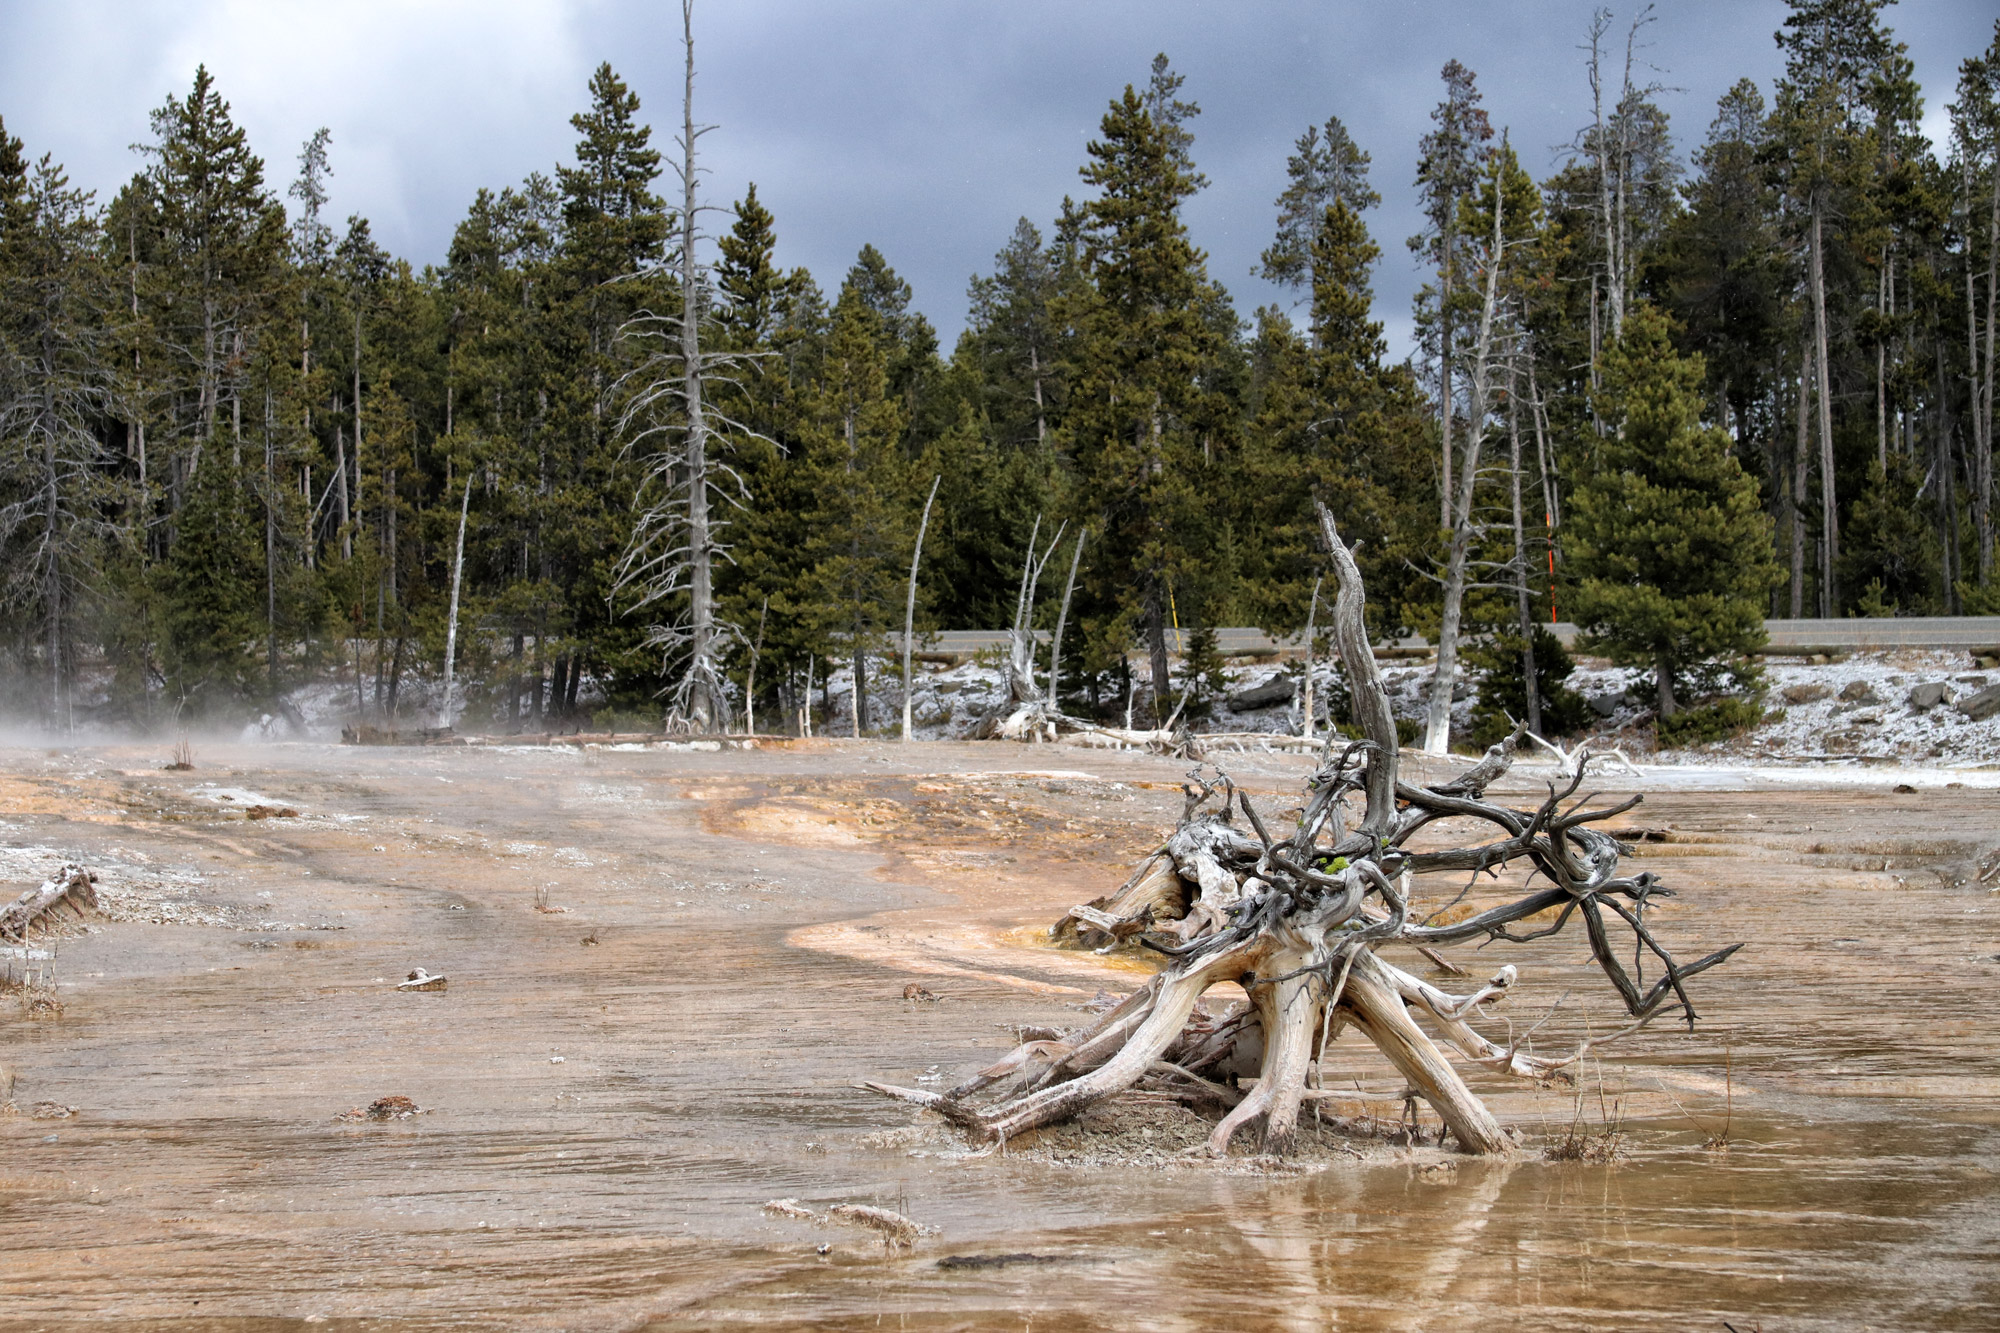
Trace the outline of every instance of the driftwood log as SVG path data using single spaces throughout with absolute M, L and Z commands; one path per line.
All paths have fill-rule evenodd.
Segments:
M 1418 787 L 1400 781 L 1395 724 L 1365 631 L 1363 579 L 1324 506 L 1318 515 L 1338 584 L 1333 630 L 1361 739 L 1336 752 L 1330 738 L 1294 826 L 1275 835 L 1249 797 L 1220 772 L 1191 774 L 1181 824 L 1118 892 L 1067 913 L 1051 934 L 1113 949 L 1134 939 L 1170 960 L 1152 981 L 1078 1032 L 1024 1031 L 1017 1050 L 943 1094 L 868 1082 L 872 1090 L 930 1108 L 983 1140 L 998 1141 L 1075 1115 L 1096 1102 L 1144 1084 L 1225 1110 L 1207 1145 L 1223 1155 L 1238 1131 L 1259 1123 L 1264 1152 L 1282 1154 L 1293 1144 L 1313 1062 L 1345 1027 L 1368 1039 L 1433 1107 L 1462 1152 L 1499 1153 L 1510 1141 L 1440 1048 L 1438 1038 L 1471 1064 L 1527 1079 L 1548 1079 L 1579 1061 L 1591 1042 L 1562 1057 L 1524 1051 L 1526 1035 L 1497 1043 L 1471 1026 L 1517 984 L 1512 965 L 1465 994 L 1448 993 L 1381 957 L 1385 945 L 1412 947 L 1456 973 L 1436 950 L 1467 942 L 1539 940 L 1581 921 L 1593 955 L 1631 1016 L 1622 1037 L 1664 1014 L 1697 1017 L 1684 983 L 1732 956 L 1740 944 L 1679 964 L 1656 936 L 1645 915 L 1652 900 L 1669 894 L 1650 873 L 1621 875 L 1619 842 L 1591 825 L 1633 809 L 1640 797 L 1593 807 L 1591 795 L 1571 803 L 1588 770 L 1587 756 L 1532 810 L 1487 802 L 1484 789 L 1507 771 L 1518 733 L 1450 782 Z M 1522 861 L 1547 883 L 1507 904 L 1451 922 L 1413 919 L 1409 904 L 1414 876 L 1490 874 Z M 1424 851 L 1408 846 L 1417 831 L 1445 819 L 1478 820 L 1494 829 L 1491 841 Z M 1203 994 L 1223 981 L 1241 985 L 1249 1004 L 1215 1004 Z M 1611 932 L 1630 932 L 1634 964 L 1628 971 Z M 1350 829 L 1349 794 L 1362 798 L 1361 819 Z
M 95 909 L 97 902 L 92 877 L 83 866 L 67 862 L 39 887 L 26 893 L 0 911 L 0 938 L 24 939 L 32 926 L 65 908 L 79 917 L 86 908 Z

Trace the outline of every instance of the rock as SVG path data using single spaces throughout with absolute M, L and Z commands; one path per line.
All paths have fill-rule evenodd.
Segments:
M 1951 701 L 1953 693 L 1949 685 L 1941 680 L 1921 683 L 1911 688 L 1907 696 L 1909 706 L 1919 712 L 1926 712 L 1937 706 Z
M 1881 701 L 1870 683 L 1864 680 L 1855 680 L 1849 682 L 1840 692 L 1839 698 L 1844 702 L 1865 705 L 1879 704 Z
M 1615 714 L 1623 705 L 1620 697 L 1615 695 L 1603 695 L 1590 698 L 1588 702 L 1590 707 L 1599 717 L 1608 718 Z
M 1965 685 L 1976 691 L 1987 687 L 1989 683 L 1987 676 L 1974 674 L 1972 675 L 1961 675 L 1953 678 L 1955 683 Z
M 1957 710 L 1971 721 L 1984 721 L 2000 713 L 2000 686 L 1991 686 L 1956 704 Z
M 1257 685 L 1233 692 L 1228 697 L 1228 704 L 1233 710 L 1246 711 L 1259 709 L 1291 702 L 1296 688 L 1296 681 L 1290 676 L 1281 672 L 1273 675 Z
M 376 1099 L 365 1108 L 355 1107 L 334 1116 L 335 1121 L 352 1122 L 370 1120 L 380 1121 L 410 1119 L 425 1112 L 406 1096 L 393 1095 Z
M 1831 696 L 1832 691 L 1829 686 L 1819 683 L 1805 683 L 1785 687 L 1781 692 L 1783 700 L 1789 705 L 1802 705 L 1820 701 Z

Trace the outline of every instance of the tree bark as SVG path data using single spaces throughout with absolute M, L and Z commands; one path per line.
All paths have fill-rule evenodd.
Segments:
M 1805 545 L 1804 524 L 1810 437 L 1808 423 L 1812 354 L 1809 344 L 1801 350 L 1796 411 L 1796 428 L 1790 477 L 1788 520 L 1790 539 L 1790 616 L 1795 619 L 1803 617 L 1805 573 Z
M 453 560 L 448 612 L 443 706 L 438 725 L 447 728 L 454 725 L 455 652 L 463 566 L 464 543 L 474 469 L 468 469 L 462 496 Z
M 272 433 L 273 423 L 273 406 L 270 386 L 267 381 L 265 394 L 264 431 L 264 488 L 267 624 L 267 689 L 274 703 L 278 698 L 275 598 L 276 568 L 276 500 Z
M 1498 300 L 1498 277 L 1504 258 L 1503 206 L 1504 188 L 1496 167 L 1492 234 L 1466 423 L 1464 454 L 1457 474 L 1457 492 L 1450 516 L 1450 531 L 1436 667 L 1431 689 L 1424 749 L 1428 754 L 1441 755 L 1449 751 L 1452 698 L 1456 686 L 1458 643 L 1468 563 L 1473 536 L 1472 509 L 1489 395 L 1491 341 Z
M 690 656 L 687 699 L 688 720 L 697 731 L 727 730 L 727 702 L 717 661 L 712 565 L 713 547 L 709 509 L 710 464 L 708 456 L 709 432 L 703 399 L 703 364 L 699 336 L 702 290 L 696 248 L 698 211 L 696 157 L 697 130 L 691 116 L 695 73 L 691 0 L 683 0 L 684 62 L 682 205 L 680 216 L 682 310 L 680 332 L 687 439 L 690 606 Z M 861 690 L 860 653 L 856 652 L 857 701 Z
M 1368 767 L 1366 831 L 1383 832 L 1393 825 L 1396 814 L 1395 798 L 1401 748 L 1394 719 L 1367 634 L 1365 618 L 1365 587 L 1352 554 L 1338 534 L 1333 516 L 1323 503 L 1315 504 L 1322 537 L 1329 550 L 1336 580 L 1332 638 L 1347 680 L 1353 718 L 1364 739 L 1376 748 Z
M 1517 620 L 1518 630 L 1521 636 L 1527 725 L 1531 732 L 1541 735 L 1542 728 L 1535 649 L 1535 629 L 1528 585 L 1528 565 L 1523 516 L 1521 476 L 1522 464 L 1514 361 L 1509 359 L 1508 420 L 1511 461 L 1510 469 Z
M 336 425 L 336 511 L 338 518 L 342 559 L 347 561 L 352 559 L 351 514 L 344 430 Z
M 1316 634 L 1316 613 L 1323 576 L 1316 576 L 1309 602 L 1309 608 L 1304 637 L 1304 667 L 1302 678 L 1301 736 L 1309 740 L 1313 738 L 1316 724 L 1314 686 L 1314 645 Z
M 867 709 L 865 663 L 865 652 L 857 635 L 853 656 L 853 722 L 852 735 L 857 740 L 861 738 Z
M 761 600 L 757 635 L 751 647 L 750 660 L 746 674 L 745 695 L 745 735 L 756 735 L 754 714 L 756 691 L 755 687 L 756 675 L 760 659 L 768 606 L 768 595 Z M 907 693 L 908 668 L 906 664 L 905 672 Z
M 1087 527 L 1080 529 L 1073 553 L 1072 564 L 1067 578 L 1053 638 L 1047 697 L 1047 706 L 1051 712 L 1059 711 L 1058 686 L 1063 638 L 1084 542 L 1087 535 Z
M 905 744 L 912 740 L 913 708 L 912 650 L 914 631 L 914 614 L 919 566 L 930 513 L 941 478 L 939 473 L 934 479 L 926 500 L 914 546 L 907 591 L 905 628 L 902 649 L 902 685 L 903 695 L 901 739 Z
M 1164 592 L 1157 582 L 1151 593 L 1147 608 L 1146 631 L 1149 653 L 1155 725 L 1163 725 L 1170 713 L 1171 688 L 1165 619 Z
M 1823 258 L 1823 204 L 1816 191 L 1811 216 L 1809 253 L 1817 400 L 1817 420 L 1819 440 L 1820 490 L 1823 508 L 1821 519 L 1823 551 L 1821 575 L 1821 616 L 1832 617 L 1839 602 L 1836 571 L 1839 553 L 1836 475 L 1831 417 L 1831 396 L 1828 358 L 1829 340 Z
M 1887 366 L 1887 338 L 1885 333 L 1877 341 L 1876 370 L 1876 411 L 1878 466 L 1886 479 L 1888 470 L 1888 438 L 1886 374 Z M 1885 331 L 1890 313 L 1890 266 L 1893 261 L 1886 244 L 1883 251 L 1881 272 L 1878 276 L 1878 314 Z

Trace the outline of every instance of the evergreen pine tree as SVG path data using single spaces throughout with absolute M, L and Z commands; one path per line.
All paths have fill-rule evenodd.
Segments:
M 1098 662 L 1109 665 L 1138 631 L 1150 652 L 1155 714 L 1163 720 L 1172 709 L 1168 685 L 1168 627 L 1204 615 L 1197 605 L 1182 606 L 1179 593 L 1226 580 L 1227 532 L 1205 478 L 1234 442 L 1229 402 L 1214 388 L 1214 375 L 1231 338 L 1216 316 L 1227 302 L 1207 278 L 1204 255 L 1189 240 L 1178 209 L 1201 185 L 1188 160 L 1189 135 L 1179 122 L 1194 109 L 1172 96 L 1180 80 L 1157 65 L 1147 99 L 1129 86 L 1105 114 L 1082 175 L 1100 193 L 1081 207 L 1080 241 L 1092 288 L 1073 299 L 1065 313 L 1080 327 L 1066 434 L 1093 546 L 1084 588 L 1089 602 L 1080 618 Z
M 1917 458 L 1900 452 L 1890 455 L 1887 473 L 1878 463 L 1870 467 L 1867 485 L 1857 494 L 1850 516 L 1842 553 L 1841 583 L 1858 597 L 1862 615 L 1916 615 L 1936 612 L 1942 583 L 1939 565 L 1939 531 L 1919 498 L 1924 479 Z
M 717 243 L 722 257 L 716 268 L 716 286 L 723 300 L 717 321 L 739 350 L 758 350 L 771 331 L 785 279 L 773 260 L 776 242 L 774 217 L 758 198 L 754 181 L 734 208 L 735 222 Z
M 178 704 L 215 716 L 249 694 L 259 665 L 251 650 L 263 632 L 262 549 L 241 473 L 226 452 L 219 451 L 197 470 L 182 509 L 170 559 L 154 571 L 159 586 L 168 695 Z
M 88 193 L 71 187 L 63 171 L 47 156 L 16 178 L 19 145 L 0 128 L 0 346 L 0 607 L 11 611 L 4 639 L 34 663 L 38 687 L 22 702 L 49 720 L 66 725 L 79 663 L 80 629 L 103 569 L 103 557 L 118 537 L 117 488 L 109 472 L 112 456 L 98 430 L 113 405 L 100 331 L 107 294 L 98 248 L 100 233 Z
M 1381 324 L 1372 318 L 1371 272 L 1380 255 L 1359 213 L 1339 198 L 1323 207 L 1300 268 L 1311 285 L 1309 340 L 1300 340 L 1277 311 L 1259 312 L 1257 409 L 1247 433 L 1245 459 L 1260 504 L 1250 529 L 1259 535 L 1246 569 L 1246 596 L 1261 623 L 1277 633 L 1291 633 L 1304 623 L 1318 552 L 1314 497 L 1337 512 L 1343 531 L 1360 540 L 1360 557 L 1369 577 L 1371 614 L 1393 621 L 1409 613 L 1401 604 L 1412 591 L 1407 564 L 1428 528 L 1422 406 L 1407 366 L 1388 366 Z M 1288 226 L 1286 196 L 1279 196 L 1281 246 Z
M 902 582 L 898 565 L 909 549 L 908 468 L 900 450 L 907 419 L 889 390 L 890 339 L 867 293 L 851 284 L 842 287 L 826 349 L 824 374 L 812 398 L 802 441 L 806 453 L 800 467 L 810 478 L 807 493 L 814 501 L 807 524 L 807 545 L 814 559 L 810 579 L 822 652 L 837 650 L 853 665 L 857 727 L 868 728 L 866 657 L 882 648 L 889 628 L 900 624 Z
M 1338 202 L 1357 215 L 1380 202 L 1380 195 L 1367 184 L 1370 155 L 1359 148 L 1338 116 L 1329 116 L 1324 128 L 1310 126 L 1296 142 L 1296 151 L 1287 161 L 1288 186 L 1278 197 L 1279 220 L 1276 240 L 1262 253 L 1260 271 L 1268 280 L 1289 286 L 1310 285 L 1313 270 L 1311 250 L 1328 209 Z
M 1762 644 L 1765 599 L 1778 574 L 1771 555 L 1770 520 L 1760 510 L 1756 487 L 1733 456 L 1727 432 L 1701 424 L 1702 359 L 1674 351 L 1667 320 L 1648 306 L 1629 311 L 1624 336 L 1607 354 L 1598 412 L 1612 429 L 1572 499 L 1567 532 L 1575 589 L 1570 599 L 1575 621 L 1618 662 L 1652 668 L 1661 718 L 1670 720 L 1681 707 L 1681 689 L 1705 663 L 1732 665 Z

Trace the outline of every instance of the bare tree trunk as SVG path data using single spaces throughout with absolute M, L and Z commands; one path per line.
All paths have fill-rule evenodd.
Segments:
M 61 723 L 65 691 L 64 654 L 64 593 L 60 555 L 63 532 L 56 410 L 53 398 L 53 358 L 46 346 L 48 339 L 45 332 L 42 388 L 43 502 L 44 589 L 47 645 L 49 658 L 51 722 Z
M 1993 423 L 1996 358 L 1996 297 L 2000 293 L 2000 154 L 1993 163 L 1989 210 L 1984 364 L 1974 395 L 1977 449 L 1974 465 L 1975 501 L 1978 515 L 1979 577 L 1982 588 L 1991 581 L 1994 559 L 1993 474 L 1994 427 Z M 1976 349 L 1971 365 L 1977 370 Z
M 1451 499 L 1453 491 L 1453 413 L 1451 297 L 1455 231 L 1447 226 L 1442 242 L 1443 262 L 1440 275 L 1439 316 L 1440 380 L 1440 527 L 1451 527 Z
M 1937 490 L 1937 519 L 1943 553 L 1942 567 L 1944 602 L 1947 615 L 1963 614 L 1958 585 L 1962 575 L 1963 555 L 1960 548 L 1954 485 L 1955 472 L 1948 412 L 1948 379 L 1944 339 L 1933 339 L 1935 386 L 1933 401 L 1933 466 L 1942 483 Z
M 1059 544 L 1066 529 L 1066 522 L 1059 527 L 1047 549 L 1038 549 L 1040 516 L 1038 513 L 1027 548 L 1010 635 L 1007 675 L 1008 697 L 1011 704 L 1033 703 L 1039 696 L 1034 677 L 1037 653 L 1032 622 L 1038 593 L 1039 575 Z
M 1366 631 L 1364 584 L 1351 552 L 1339 536 L 1333 516 L 1323 503 L 1314 504 L 1323 539 L 1331 557 L 1336 584 L 1331 636 L 1348 684 L 1353 719 L 1363 738 L 1376 746 L 1368 763 L 1363 831 L 1385 835 L 1396 822 L 1396 787 L 1400 769 L 1399 744 L 1395 722 Z
M 745 735 L 755 735 L 754 703 L 755 697 L 755 678 L 761 655 L 761 649 L 768 609 L 768 596 L 762 598 L 757 635 L 752 645 L 745 687 Z
M 1887 339 L 1885 335 L 1877 342 L 1876 371 L 1876 401 L 1878 464 L 1883 476 L 1887 477 L 1888 437 L 1886 375 L 1887 365 Z M 1885 244 L 1883 251 L 1883 260 L 1878 282 L 1878 311 L 1885 329 L 1890 313 L 1890 267 L 1893 260 Z
M 468 469 L 462 496 L 454 553 L 448 611 L 443 706 L 438 726 L 443 727 L 454 726 L 455 653 L 460 599 L 465 536 L 474 469 Z
M 1789 527 L 1790 537 L 1790 617 L 1796 619 L 1803 617 L 1805 572 L 1804 508 L 1807 485 L 1807 463 L 1809 456 L 1808 414 L 1812 357 L 1809 345 L 1801 353 L 1796 411 L 1796 428 L 1790 479 Z
M 362 318 L 359 291 L 355 296 L 354 329 L 353 407 L 353 431 L 356 509 L 360 507 L 360 478 L 362 474 L 363 445 L 362 346 Z
M 1033 691 L 1032 670 L 1033 666 L 1032 649 L 1021 641 L 1027 631 L 1024 621 L 1032 613 L 1031 579 L 1033 575 L 1042 514 L 1038 512 L 1032 526 L 1024 557 L 1023 569 L 1018 583 L 1015 610 L 1009 626 L 1009 647 L 1006 668 L 1006 689 L 1008 702 L 1025 701 Z
M 709 433 L 703 398 L 703 364 L 699 340 L 702 289 L 696 251 L 698 209 L 696 158 L 697 131 L 691 115 L 695 73 L 692 21 L 693 0 L 683 0 L 684 80 L 682 143 L 681 271 L 682 315 L 680 323 L 684 406 L 687 416 L 690 621 L 691 648 L 687 705 L 690 723 L 700 732 L 727 728 L 727 703 L 717 662 L 709 502 Z M 861 698 L 860 653 L 857 645 L 857 699 Z
M 1316 632 L 1316 613 L 1323 576 L 1316 576 L 1309 602 L 1309 611 L 1305 629 L 1304 652 L 1304 666 L 1302 686 L 1301 736 L 1309 740 L 1313 738 L 1315 730 L 1314 665 L 1314 644 Z
M 1549 585 L 1551 624 L 1556 622 L 1557 530 L 1561 523 L 1559 480 L 1553 466 L 1552 450 L 1548 447 L 1545 406 L 1539 393 L 1534 358 L 1532 351 L 1528 358 L 1531 417 L 1535 430 L 1538 465 L 1545 510 L 1545 535 L 1547 543 L 1547 574 Z
M 336 426 L 336 510 L 338 517 L 342 558 L 349 561 L 352 557 L 352 539 L 350 526 L 351 514 L 344 429 Z
M 1452 509 L 1436 667 L 1428 709 L 1425 751 L 1436 756 L 1448 753 L 1452 699 L 1456 684 L 1458 643 L 1467 569 L 1473 536 L 1472 509 L 1489 392 L 1491 339 L 1498 298 L 1498 277 L 1504 257 L 1503 192 L 1496 181 L 1493 229 L 1469 401 L 1464 452 L 1457 475 L 1457 493 Z
M 1511 462 L 1510 474 L 1518 630 L 1523 640 L 1522 653 L 1528 730 L 1540 735 L 1542 728 L 1535 649 L 1535 628 L 1528 587 L 1528 568 L 1523 517 L 1521 476 L 1522 463 L 1514 362 L 1509 359 L 1508 420 Z
M 1990 580 L 1991 484 L 1991 449 L 1979 408 L 1980 388 L 1976 375 L 1980 359 L 1980 337 L 1977 309 L 1975 266 L 1968 253 L 1965 268 L 1965 304 L 1968 366 L 1974 373 L 1971 407 L 1973 446 L 1972 455 L 1971 500 L 1978 551 L 1980 585 L 1984 588 Z M 1972 181 L 1972 154 L 1966 153 L 1963 166 L 1969 222 Z
M 1828 357 L 1829 341 L 1823 259 L 1823 206 L 1816 194 L 1812 211 L 1809 252 L 1817 399 L 1817 420 L 1819 439 L 1820 487 L 1823 509 L 1821 526 L 1823 548 L 1820 592 L 1821 616 L 1832 617 L 1839 602 L 1836 569 L 1839 553 L 1837 498 Z
M 1067 578 L 1053 638 L 1047 697 L 1047 706 L 1052 711 L 1059 711 L 1058 686 L 1063 638 L 1084 542 L 1087 535 L 1087 527 L 1081 529 L 1073 552 L 1072 564 Z
M 1146 633 L 1149 653 L 1155 725 L 1163 725 L 1170 714 L 1171 687 L 1166 632 L 1163 584 L 1156 582 L 1147 605 Z
M 199 415 L 201 423 L 201 439 L 197 444 L 189 471 L 190 482 L 199 462 L 201 444 L 214 435 L 215 415 L 219 405 L 219 374 L 217 369 L 216 318 L 213 299 L 205 296 L 203 302 L 203 361 L 199 403 Z
M 1624 186 L 1623 126 L 1621 117 L 1618 151 L 1614 153 L 1603 107 L 1602 39 L 1610 27 L 1611 11 L 1601 8 L 1593 14 L 1589 35 L 1588 75 L 1593 104 L 1592 154 L 1597 168 L 1598 201 L 1597 218 L 1604 255 L 1603 265 L 1613 341 L 1621 334 L 1624 299 L 1622 258 L 1620 252 Z M 1595 287 L 1593 283 L 1591 357 L 1593 387 L 1601 357 L 1601 347 L 1596 315 Z M 1629 42 L 1625 86 L 1629 90 Z M 1623 95 L 1614 114 L 1623 109 Z
M 901 740 L 906 743 L 912 741 L 913 719 L 913 693 L 912 652 L 914 632 L 914 614 L 919 566 L 930 513 L 941 478 L 938 473 L 929 489 L 913 551 L 906 602 L 906 618 L 902 649 L 902 682 L 903 696 Z
M 853 707 L 853 738 L 858 740 L 862 737 L 863 719 L 867 709 L 866 697 L 865 653 L 857 634 L 853 654 L 853 667 L 854 675 L 852 695 Z
M 267 381 L 264 408 L 264 488 L 267 609 L 267 688 L 274 702 L 278 695 L 275 614 L 276 543 L 275 484 L 272 433 L 273 409 L 271 389 Z
M 1042 370 L 1036 345 L 1030 340 L 1030 365 L 1033 400 L 1036 410 L 1037 440 L 1038 446 L 1046 446 L 1047 431 L 1042 379 Z
M 1982 448 L 1977 463 L 1982 509 L 1985 519 L 1980 535 L 1980 571 L 1982 587 L 1990 580 L 1994 547 L 1993 500 L 1994 399 L 1996 366 L 1996 315 L 2000 308 L 2000 244 L 2000 155 L 1996 155 L 1992 171 L 1989 210 L 1985 356 L 1978 409 L 1981 425 Z

